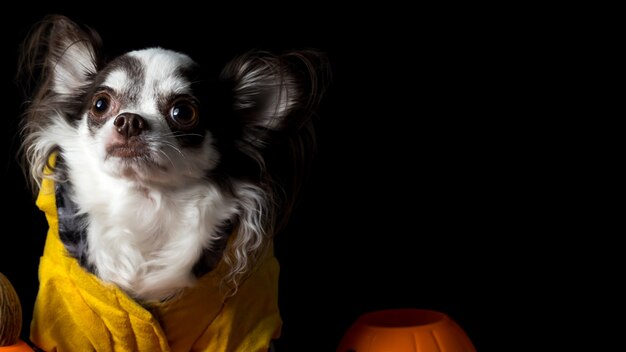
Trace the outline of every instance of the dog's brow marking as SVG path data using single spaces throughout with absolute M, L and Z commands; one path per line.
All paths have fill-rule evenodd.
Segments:
M 120 89 L 119 93 L 130 102 L 135 103 L 138 101 L 142 90 L 145 84 L 145 70 L 141 62 L 138 58 L 129 55 L 125 55 L 118 58 L 111 63 L 111 72 L 121 71 L 127 76 L 123 86 L 114 88 Z

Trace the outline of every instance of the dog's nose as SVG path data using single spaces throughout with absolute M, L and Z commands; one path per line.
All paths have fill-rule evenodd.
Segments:
M 122 113 L 116 117 L 113 123 L 116 127 L 118 133 L 127 138 L 138 136 L 141 132 L 147 128 L 147 124 L 143 118 L 139 115 L 130 113 Z

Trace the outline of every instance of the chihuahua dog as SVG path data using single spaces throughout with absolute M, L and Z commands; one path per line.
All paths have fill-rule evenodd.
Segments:
M 278 55 L 265 52 L 249 52 L 228 62 L 219 77 L 207 77 L 201 66 L 185 54 L 156 47 L 129 52 L 108 61 L 103 55 L 100 36 L 93 30 L 77 24 L 65 17 L 56 15 L 48 17 L 35 27 L 23 45 L 19 74 L 29 96 L 22 126 L 22 151 L 25 168 L 36 192 L 44 179 L 54 180 L 59 226 L 59 236 L 69 256 L 104 283 L 115 285 L 141 304 L 171 300 L 223 262 L 226 268 L 221 281 L 230 296 L 237 295 L 237 290 L 271 248 L 273 236 L 286 223 L 315 148 L 314 117 L 328 73 L 328 65 L 324 55 L 314 50 L 292 51 Z

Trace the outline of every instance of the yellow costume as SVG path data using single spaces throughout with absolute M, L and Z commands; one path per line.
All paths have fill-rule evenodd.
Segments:
M 133 300 L 117 287 L 103 282 L 83 269 L 76 259 L 69 256 L 59 237 L 54 181 L 45 179 L 37 200 L 38 207 L 45 212 L 49 228 L 43 255 L 40 262 L 39 273 L 40 287 L 35 305 L 31 330 L 31 340 L 39 347 L 46 351 L 203 351 L 219 352 L 224 351 L 267 351 L 270 341 L 279 337 L 282 322 L 278 310 L 278 264 L 272 253 L 261 261 L 257 270 L 239 286 L 237 293 L 224 301 L 219 286 L 225 263 L 221 262 L 216 269 L 199 279 L 197 285 L 182 292 L 180 296 L 167 302 L 154 304 L 148 310 Z

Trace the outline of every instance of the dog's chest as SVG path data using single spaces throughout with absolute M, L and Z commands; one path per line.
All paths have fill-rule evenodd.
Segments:
M 79 208 L 86 213 L 87 223 L 86 231 L 87 249 L 87 261 L 102 280 L 114 283 L 131 293 L 146 299 L 158 299 L 169 293 L 191 285 L 195 280 L 193 273 L 194 266 L 205 252 L 219 247 L 223 234 L 219 231 L 236 210 L 231 201 L 216 189 L 206 185 L 195 185 L 182 190 L 161 190 L 132 187 L 116 187 L 108 192 L 84 193 L 77 192 L 75 198 Z
M 207 211 L 211 200 L 200 197 L 194 197 L 185 192 L 170 194 L 154 191 L 129 189 L 124 192 L 115 192 L 106 197 L 102 197 L 101 201 L 94 200 L 94 206 L 88 211 L 90 222 L 88 232 L 93 241 L 115 241 L 137 249 L 146 257 L 169 246 L 183 243 L 193 238 L 199 238 L 209 231 L 213 221 L 209 217 L 218 215 Z

